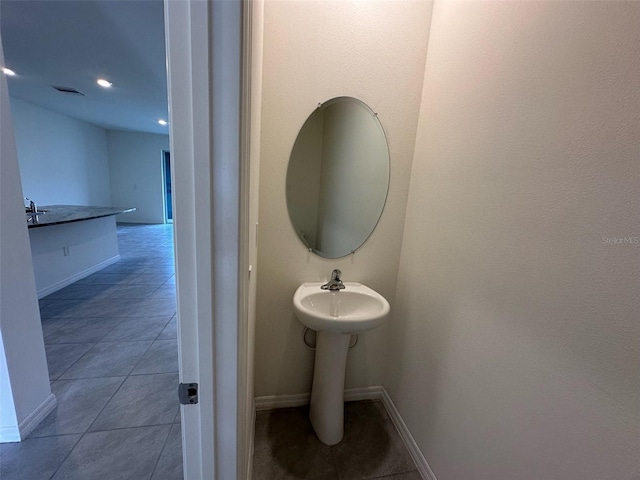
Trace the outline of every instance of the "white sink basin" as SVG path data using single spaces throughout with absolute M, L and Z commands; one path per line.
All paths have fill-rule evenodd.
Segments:
M 297 317 L 305 326 L 317 331 L 314 372 L 309 416 L 314 429 L 319 439 L 327 445 L 334 445 L 342 441 L 344 430 L 344 384 L 347 358 L 351 336 L 379 326 L 389 314 L 390 306 L 385 298 L 370 288 L 355 282 L 344 282 L 345 288 L 337 291 L 321 290 L 322 282 L 303 283 L 296 291 L 293 298 L 294 309 Z
M 312 283 L 304 283 L 296 290 L 293 300 L 296 316 L 304 325 L 319 332 L 326 331 L 344 333 L 359 333 L 379 326 L 387 318 L 390 308 L 389 304 L 383 296 L 366 286 L 356 282 L 344 282 L 345 289 L 337 291 L 321 290 L 322 281 Z

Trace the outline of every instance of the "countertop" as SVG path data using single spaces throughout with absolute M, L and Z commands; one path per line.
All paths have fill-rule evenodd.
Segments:
M 102 207 L 96 206 L 63 205 L 38 206 L 38 211 L 44 211 L 45 213 L 37 215 L 36 221 L 31 221 L 32 214 L 27 214 L 28 227 L 33 228 L 81 221 L 96 218 L 115 215 L 128 212 L 135 211 L 136 208 Z

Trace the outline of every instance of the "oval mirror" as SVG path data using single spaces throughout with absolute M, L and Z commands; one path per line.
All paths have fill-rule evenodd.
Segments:
M 353 252 L 361 246 L 372 233 L 382 213 L 387 195 L 389 183 L 389 153 L 385 134 L 376 114 L 364 103 L 352 97 L 338 97 L 319 105 L 306 121 L 299 132 L 292 151 L 288 167 L 286 183 L 286 198 L 289 215 L 294 229 L 306 248 L 324 258 L 338 258 Z

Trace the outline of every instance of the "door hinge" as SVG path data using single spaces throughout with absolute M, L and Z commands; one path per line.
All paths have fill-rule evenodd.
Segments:
M 194 404 L 198 403 L 198 383 L 179 383 L 179 400 L 181 404 L 185 405 Z

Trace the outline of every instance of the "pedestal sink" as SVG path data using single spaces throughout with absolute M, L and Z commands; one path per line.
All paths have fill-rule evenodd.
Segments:
M 335 445 L 342 440 L 344 428 L 344 383 L 347 356 L 351 334 L 364 332 L 380 325 L 387 318 L 390 308 L 389 304 L 383 296 L 366 286 L 355 282 L 344 282 L 345 289 L 336 291 L 321 290 L 322 282 L 302 283 L 293 296 L 294 309 L 297 317 L 305 326 L 317 331 L 315 362 L 310 411 L 310 420 L 319 439 L 327 445 Z

